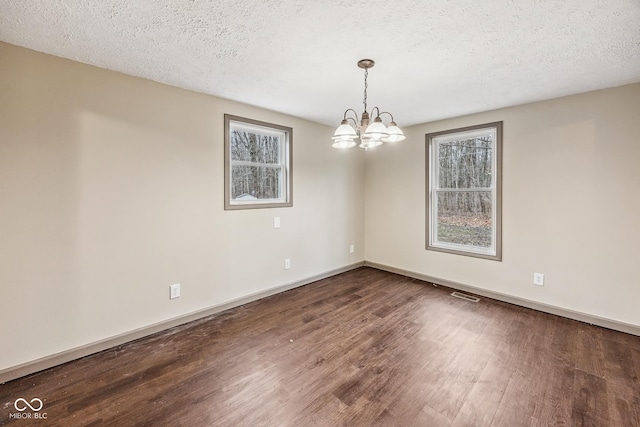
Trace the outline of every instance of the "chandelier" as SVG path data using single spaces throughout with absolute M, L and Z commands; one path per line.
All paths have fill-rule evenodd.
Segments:
M 381 112 L 377 106 L 372 109 L 372 115 L 377 111 L 375 118 L 372 123 L 369 122 L 370 116 L 367 110 L 367 85 L 368 70 L 374 66 L 375 62 L 370 59 L 363 59 L 357 62 L 357 66 L 365 70 L 364 75 L 364 111 L 360 119 L 355 109 L 347 109 L 344 113 L 343 119 L 340 125 L 336 130 L 332 138 L 334 142 L 332 148 L 344 149 L 356 146 L 356 139 L 360 139 L 359 147 L 366 149 L 381 145 L 385 142 L 399 142 L 406 139 L 401 129 L 397 126 L 391 113 L 387 112 Z M 389 126 L 387 128 L 382 121 L 381 115 L 386 115 L 390 116 Z M 352 112 L 355 117 L 348 116 L 348 112 Z M 348 122 L 353 121 L 353 126 Z

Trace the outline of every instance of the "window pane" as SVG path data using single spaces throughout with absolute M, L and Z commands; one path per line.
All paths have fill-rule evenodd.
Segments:
M 280 185 L 282 178 L 282 168 L 273 167 L 251 166 L 242 166 L 232 165 L 232 178 L 231 199 L 247 201 L 253 200 L 272 199 L 281 199 L 280 189 Z
M 492 193 L 488 191 L 458 192 L 438 191 L 437 196 L 438 201 L 436 235 L 436 242 L 449 243 L 487 248 L 491 248 L 492 238 Z
M 491 134 L 481 136 L 457 140 L 441 142 L 438 146 L 439 176 L 439 188 L 492 188 L 492 149 L 493 139 Z
M 292 160 L 293 128 L 231 115 L 225 113 L 224 180 L 224 210 L 257 209 L 292 206 Z
M 266 135 L 258 133 L 233 129 L 230 134 L 231 152 L 231 160 L 236 161 L 242 161 L 255 163 L 272 164 L 280 164 L 280 136 Z

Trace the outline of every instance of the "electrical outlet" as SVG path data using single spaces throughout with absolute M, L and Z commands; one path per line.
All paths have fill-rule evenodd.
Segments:
M 540 273 L 534 273 L 533 280 L 533 284 L 539 286 L 544 286 L 544 274 Z
M 174 284 L 170 286 L 170 299 L 180 298 L 180 284 Z
M 349 253 L 353 254 L 355 250 L 355 247 L 352 243 L 349 248 Z
M 274 217 L 273 222 L 273 228 L 276 229 L 280 228 L 281 226 L 281 224 L 280 217 Z
M 284 260 L 284 269 L 286 270 L 291 268 L 291 260 L 288 258 Z

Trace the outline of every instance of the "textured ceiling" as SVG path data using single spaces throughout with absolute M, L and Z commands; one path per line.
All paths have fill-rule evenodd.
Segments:
M 337 127 L 346 108 L 362 111 L 363 71 L 355 65 L 360 58 L 373 58 L 377 64 L 369 73 L 369 112 L 374 105 L 393 113 L 400 127 L 428 121 L 640 81 L 640 0 L 393 0 L 320 0 L 168 0 L 161 2 L 149 0 L 0 0 L 0 41 L 188 89 L 271 109 Z

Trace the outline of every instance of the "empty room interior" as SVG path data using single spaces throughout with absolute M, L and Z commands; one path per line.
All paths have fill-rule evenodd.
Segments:
M 629 0 L 509 1 L 298 1 L 36 2 L 0 1 L 0 425 L 373 426 L 640 426 L 640 2 Z

